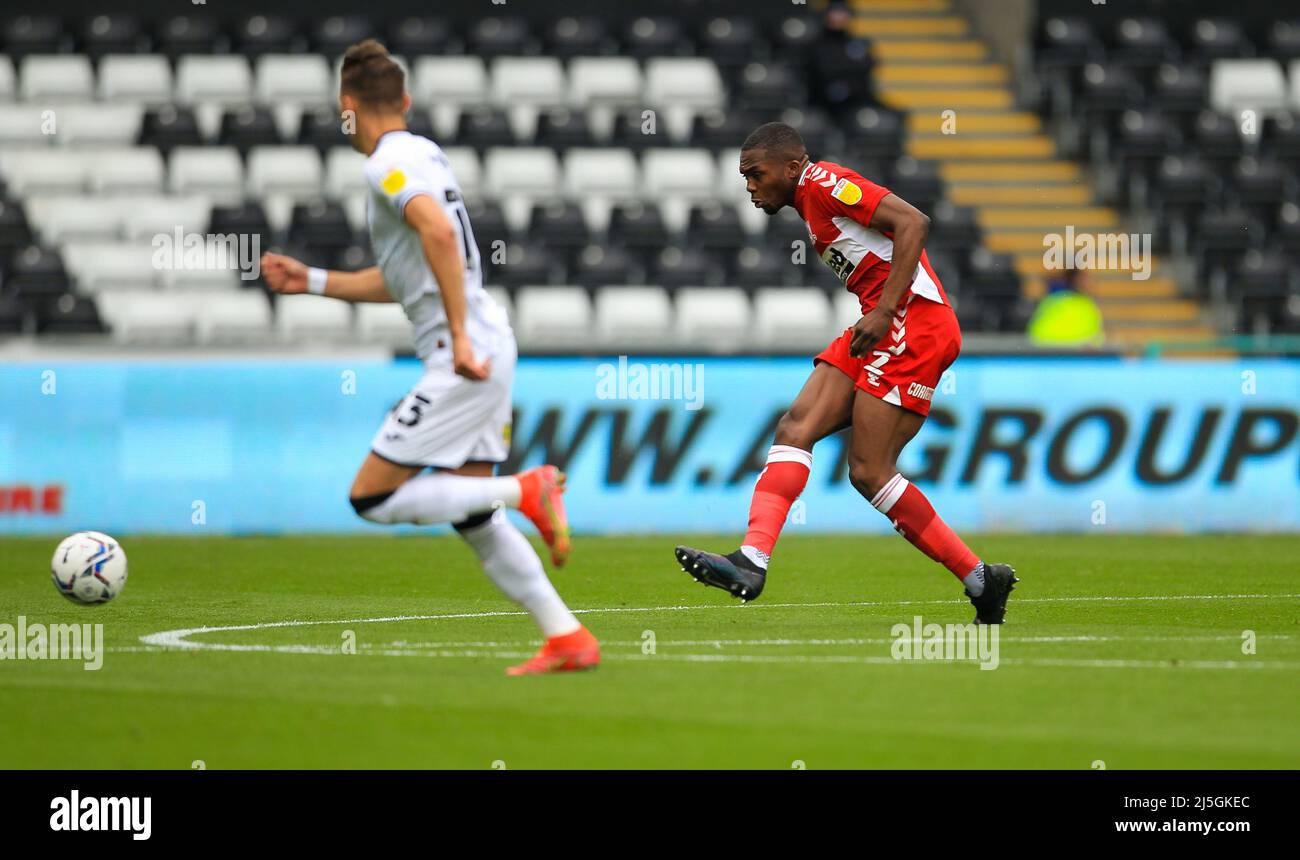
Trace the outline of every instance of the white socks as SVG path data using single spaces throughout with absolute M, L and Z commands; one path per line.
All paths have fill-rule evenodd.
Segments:
M 748 545 L 744 545 L 740 547 L 740 552 L 757 567 L 766 573 L 770 561 L 769 556 L 754 546 Z
M 503 512 L 495 515 L 484 524 L 457 531 L 477 554 L 487 575 L 505 595 L 528 611 L 546 638 L 568 634 L 577 630 L 581 625 L 564 603 L 547 577 L 541 561 L 530 544 Z
M 962 581 L 965 586 L 968 593 L 973 597 L 979 597 L 983 592 L 985 587 L 984 564 L 982 560 Z
M 438 473 L 432 473 L 411 478 L 405 482 L 384 502 L 362 512 L 362 516 L 374 522 L 386 524 L 409 523 L 421 525 L 458 522 L 473 514 L 485 512 L 500 506 L 515 508 L 520 504 L 521 494 L 520 484 L 516 477 L 475 477 Z

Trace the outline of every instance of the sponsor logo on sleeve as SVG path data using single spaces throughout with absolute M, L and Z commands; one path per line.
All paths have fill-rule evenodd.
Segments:
M 839 180 L 832 191 L 831 196 L 845 204 L 850 206 L 854 205 L 860 201 L 862 197 L 862 192 L 859 186 L 848 179 L 844 178 Z
M 396 194 L 405 186 L 406 180 L 404 173 L 400 170 L 394 169 L 385 176 L 381 183 L 381 187 L 386 194 L 391 195 Z

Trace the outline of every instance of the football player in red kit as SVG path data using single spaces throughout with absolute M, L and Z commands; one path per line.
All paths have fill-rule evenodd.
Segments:
M 1007 598 L 1018 580 L 1011 566 L 983 562 L 936 513 L 924 494 L 897 471 L 896 459 L 924 422 L 941 375 L 956 358 L 962 341 L 957 319 L 923 249 L 930 218 L 883 187 L 836 163 L 812 162 L 796 129 L 782 123 L 768 123 L 755 130 L 741 147 L 740 168 L 753 204 L 771 216 L 789 204 L 803 217 L 818 255 L 859 299 L 863 316 L 814 359 L 814 369 L 798 396 L 778 424 L 774 441 L 753 493 L 744 543 L 726 556 L 682 546 L 676 549 L 676 559 L 693 578 L 750 601 L 763 591 L 770 556 L 788 512 L 808 481 L 815 442 L 850 426 L 849 474 L 851 483 L 910 543 L 958 577 L 976 610 L 976 623 L 999 624 L 1004 620 Z

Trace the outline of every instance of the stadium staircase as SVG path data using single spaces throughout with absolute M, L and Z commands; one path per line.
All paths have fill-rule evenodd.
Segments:
M 1012 255 L 1026 298 L 1037 298 L 1044 293 L 1043 238 L 1073 225 L 1075 232 L 1130 232 L 1115 208 L 1097 204 L 1098 197 L 1079 163 L 1060 158 L 1037 113 L 1017 110 L 1009 66 L 991 59 L 991 50 L 949 0 L 853 0 L 853 34 L 873 41 L 878 96 L 885 105 L 906 114 L 906 148 L 911 157 L 938 162 L 952 204 L 974 207 L 990 252 Z M 1216 336 L 1200 303 L 1182 298 L 1168 262 L 1157 257 L 1149 280 L 1133 280 L 1128 271 L 1091 270 L 1089 291 L 1101 307 L 1108 341 L 1115 345 L 1141 347 L 1154 341 L 1206 341 Z M 955 133 L 945 133 L 945 110 L 955 122 Z

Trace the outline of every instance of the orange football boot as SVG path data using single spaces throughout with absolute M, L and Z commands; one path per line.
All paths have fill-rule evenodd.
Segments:
M 566 476 L 554 465 L 543 465 L 516 475 L 521 487 L 521 500 L 519 509 L 535 526 L 550 550 L 554 567 L 564 566 L 571 549 L 570 533 L 562 497 L 565 487 Z
M 583 625 L 571 633 L 549 638 L 534 656 L 525 662 L 507 669 L 507 675 L 514 676 L 581 670 L 595 668 L 600 662 L 599 642 Z

